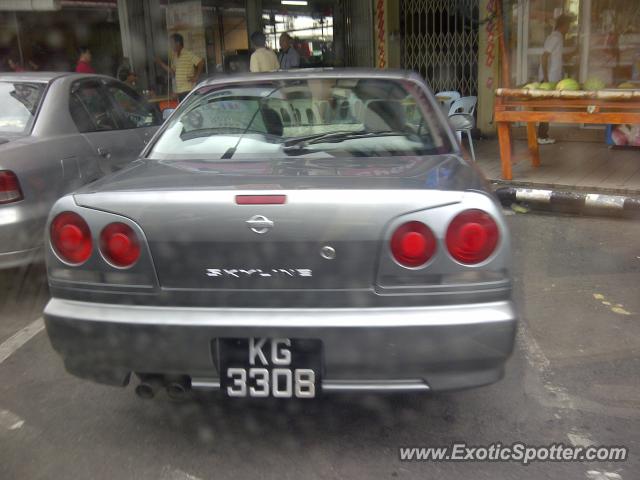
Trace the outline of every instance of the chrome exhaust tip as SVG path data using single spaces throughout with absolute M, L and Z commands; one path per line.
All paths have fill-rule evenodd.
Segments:
M 187 395 L 190 390 L 190 383 L 187 377 L 175 380 L 169 381 L 166 385 L 166 392 L 168 397 L 172 400 L 183 400 Z
M 155 394 L 162 384 L 161 379 L 156 377 L 148 377 L 146 376 L 141 378 L 140 384 L 135 387 L 135 392 L 138 397 L 142 399 L 150 399 L 154 398 Z

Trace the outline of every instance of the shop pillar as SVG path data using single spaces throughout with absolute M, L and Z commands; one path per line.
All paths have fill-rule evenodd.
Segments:
M 375 50 L 374 66 L 377 68 L 388 68 L 388 33 L 387 12 L 388 4 L 387 0 L 373 0 L 373 7 Z
M 247 33 L 249 37 L 249 48 L 252 48 L 250 40 L 250 35 L 257 31 L 264 31 L 264 28 L 262 16 L 263 11 L 262 4 L 262 0 L 246 0 L 245 6 L 246 8 L 246 13 Z
M 400 24 L 400 2 L 396 0 L 385 0 L 386 6 L 386 16 L 387 20 L 386 25 L 387 62 L 389 68 L 401 68 L 401 47 Z
M 150 86 L 154 84 L 156 75 L 154 60 L 156 53 L 154 37 L 161 22 L 161 10 L 158 0 L 117 0 L 123 54 L 121 63 L 127 58 L 130 66 L 136 73 L 141 85 Z
M 479 30 L 478 75 L 477 127 L 484 134 L 489 134 L 493 135 L 496 129 L 493 119 L 494 99 L 494 91 L 499 85 L 498 39 L 495 15 L 496 2 L 501 0 L 480 0 L 479 9 L 479 18 L 486 21 L 481 24 Z
M 374 24 L 373 26 L 376 50 L 375 61 L 376 68 L 401 68 L 401 48 L 400 25 L 400 2 L 397 0 L 373 0 Z

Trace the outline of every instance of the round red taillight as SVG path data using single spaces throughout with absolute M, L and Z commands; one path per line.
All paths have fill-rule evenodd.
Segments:
M 132 228 L 123 223 L 118 222 L 107 225 L 102 231 L 100 237 L 100 250 L 107 261 L 116 266 L 122 268 L 132 266 L 138 259 L 140 255 L 140 244 L 136 235 Z
M 64 212 L 57 215 L 52 222 L 50 228 L 50 233 L 51 245 L 59 257 L 66 262 L 77 265 L 83 263 L 90 257 L 92 250 L 92 242 L 91 233 L 88 225 L 84 219 L 76 213 L 72 212 Z
M 456 260 L 464 264 L 477 264 L 489 258 L 496 248 L 499 238 L 499 232 L 497 224 L 492 217 L 482 210 L 475 209 L 471 209 L 462 212 L 455 217 L 448 227 L 446 235 L 446 244 L 450 254 Z
M 423 223 L 416 221 L 412 221 L 399 226 L 395 231 L 392 236 L 390 245 L 393 256 L 397 262 L 406 267 L 417 267 L 425 264 L 433 255 L 436 249 L 436 240 L 430 229 Z

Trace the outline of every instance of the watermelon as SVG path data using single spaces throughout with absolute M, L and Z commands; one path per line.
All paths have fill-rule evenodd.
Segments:
M 576 91 L 580 90 L 580 85 L 576 80 L 569 78 L 568 78 L 561 80 L 556 86 L 556 90 L 563 91 L 561 90 Z
M 538 89 L 541 90 L 548 90 L 548 91 L 556 89 L 555 88 L 555 84 L 551 82 L 544 82 L 540 84 L 539 83 Z
M 536 82 L 532 82 L 534 83 L 530 83 L 524 86 L 523 89 L 531 89 L 536 90 L 534 89 L 539 89 L 540 85 L 540 83 Z
M 606 87 L 605 82 L 600 79 L 596 77 L 591 77 L 585 81 L 584 84 L 584 88 L 585 90 L 594 91 L 600 90 Z

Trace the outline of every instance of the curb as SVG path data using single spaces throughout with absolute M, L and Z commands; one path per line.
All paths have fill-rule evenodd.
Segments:
M 499 187 L 494 191 L 502 205 L 508 207 L 515 203 L 527 203 L 532 209 L 549 210 L 555 210 L 604 215 L 640 214 L 640 198 L 636 197 L 617 195 L 609 195 L 594 193 L 587 193 L 557 190 L 536 189 L 512 187 Z
M 559 183 L 551 183 L 507 180 L 497 179 L 491 179 L 489 180 L 494 190 L 504 187 L 513 187 L 523 189 L 538 189 L 560 191 L 568 191 L 576 193 L 588 193 L 608 195 L 619 196 L 626 196 L 634 198 L 640 198 L 640 189 L 632 188 L 633 189 L 623 188 L 611 188 L 592 186 L 570 185 Z

